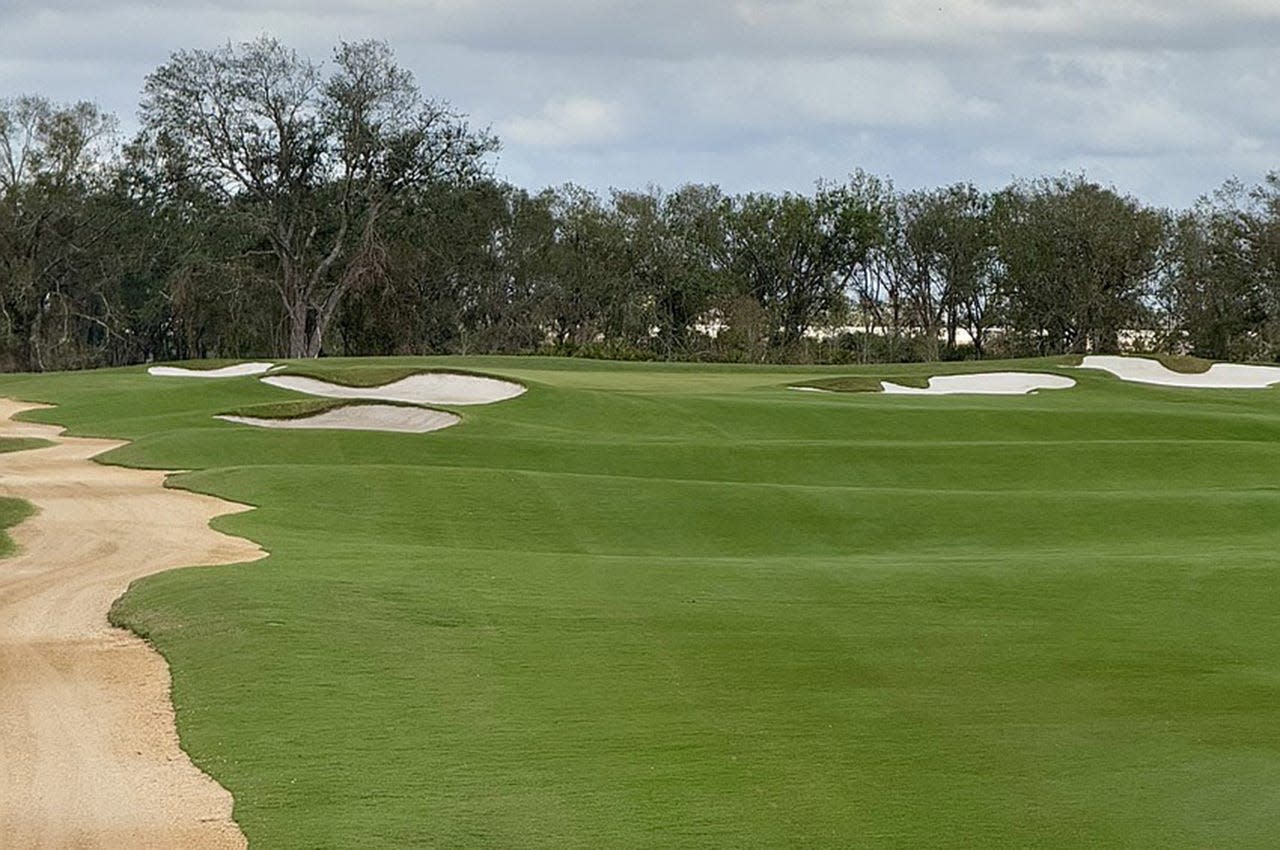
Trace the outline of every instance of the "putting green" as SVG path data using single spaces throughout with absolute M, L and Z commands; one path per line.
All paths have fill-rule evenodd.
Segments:
M 1280 489 L 1280 390 L 1194 390 L 1141 386 L 1088 370 L 1062 369 L 1078 386 L 1030 396 L 892 396 L 879 393 L 797 393 L 786 386 L 847 376 L 911 382 L 949 371 L 1050 370 L 1055 361 L 855 369 L 626 364 L 528 358 L 444 358 L 306 363 L 308 374 L 339 379 L 410 367 L 464 368 L 524 382 L 528 393 L 494 405 L 456 408 L 461 425 L 428 435 L 263 430 L 214 421 L 215 413 L 298 398 L 248 377 L 193 382 L 149 377 L 143 369 L 0 378 L 0 395 L 59 404 L 28 418 L 67 424 L 73 433 L 134 439 L 107 462 L 192 470 L 173 483 L 260 507 L 215 524 L 263 544 L 271 558 L 242 566 L 172 572 L 139 581 L 116 609 L 114 617 L 152 639 L 172 663 L 179 728 L 192 758 L 236 795 L 236 816 L 254 847 L 1270 846 L 1280 826 Z

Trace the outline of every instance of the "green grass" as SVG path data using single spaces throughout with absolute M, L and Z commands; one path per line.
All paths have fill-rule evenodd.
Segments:
M 315 398 L 261 403 L 239 407 L 232 410 L 221 411 L 219 415 L 244 416 L 249 417 L 291 419 L 311 416 L 351 404 L 351 400 L 323 399 Z
M 831 392 L 883 392 L 882 379 L 905 386 L 920 388 L 928 388 L 928 376 L 911 376 L 899 378 L 891 376 L 877 376 L 855 375 L 816 379 L 794 383 L 792 386 L 819 389 Z
M 1270 847 L 1280 826 L 1280 568 L 1280 391 L 1209 391 L 1146 387 L 1081 370 L 1076 389 L 1017 398 L 793 393 L 788 384 L 887 374 L 885 367 L 785 368 L 488 358 L 377 360 L 376 369 L 469 368 L 521 380 L 531 391 L 499 405 L 471 407 L 462 426 L 426 435 L 260 430 L 211 420 L 213 413 L 298 398 L 249 378 L 201 382 L 167 381 L 133 370 L 0 378 L 0 394 L 60 403 L 27 417 L 136 441 L 106 457 L 109 462 L 192 470 L 175 483 L 260 507 L 215 523 L 265 545 L 272 557 L 244 566 L 170 572 L 136 583 L 113 615 L 155 642 L 172 663 L 180 732 L 188 752 L 236 795 L 236 815 L 255 847 L 1024 847 L 1031 846 Z M 894 380 L 959 371 L 1055 368 L 1062 360 L 893 367 Z M 370 372 L 364 362 L 325 361 L 326 374 Z
M 16 548 L 12 539 L 6 531 L 35 513 L 35 507 L 24 500 L 12 498 L 0 498 L 0 557 L 12 554 Z M 0 451 L 11 451 L 14 449 L 0 449 Z
M 11 498 L 0 498 L 0 557 L 12 554 L 15 549 L 14 543 L 7 533 L 8 529 L 18 524 L 33 514 L 35 510 L 33 506 L 24 500 Z M 0 438 L 0 454 L 44 448 L 54 445 L 53 442 L 39 438 L 18 437 L 20 438 Z M 0 564 L 1 571 L 4 564 Z
M 175 367 L 198 371 L 209 371 L 248 362 L 248 360 L 221 358 L 209 358 L 205 359 L 196 359 L 172 361 L 161 361 L 149 365 L 153 366 Z M 270 358 L 253 358 L 253 362 L 272 362 Z
M 420 408 L 426 406 L 391 400 L 368 401 L 356 399 L 328 399 L 315 398 L 261 403 L 245 406 L 232 410 L 220 412 L 224 415 L 264 418 L 292 419 L 308 417 L 339 408 L 372 404 L 383 406 L 411 407 Z
M 1155 353 L 1147 356 L 1157 360 L 1167 369 L 1171 371 L 1188 374 L 1201 374 L 1207 372 L 1215 361 L 1184 355 L 1175 355 L 1164 353 Z
M 381 365 L 380 360 L 371 358 L 369 362 L 347 361 L 348 365 L 341 367 L 327 367 L 326 361 L 310 362 L 304 365 L 293 365 L 283 373 L 292 376 L 312 378 L 345 386 L 364 388 L 383 386 L 415 375 L 432 373 L 445 374 L 455 374 L 462 373 L 511 380 L 503 376 L 472 370 L 395 366 Z
M 55 444 L 51 441 L 39 438 L 18 437 L 16 438 L 0 438 L 0 453 L 5 453 L 23 451 L 48 447 Z
M 1170 371 L 1187 374 L 1199 374 L 1207 372 L 1215 361 L 1188 355 L 1177 355 L 1160 352 L 1140 353 L 1131 355 L 1138 358 L 1155 360 Z M 1064 359 L 1063 365 L 1078 366 L 1083 362 L 1083 356 L 1071 355 Z

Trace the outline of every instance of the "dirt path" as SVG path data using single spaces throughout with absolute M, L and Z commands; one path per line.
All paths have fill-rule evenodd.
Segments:
M 211 530 L 209 519 L 246 508 L 217 499 L 163 488 L 165 473 L 99 465 L 89 458 L 123 444 L 108 440 L 62 437 L 57 427 L 11 422 L 14 413 L 35 407 L 0 399 L 0 436 L 35 436 L 57 441 L 54 447 L 0 454 L 0 495 L 26 499 L 40 512 L 10 531 L 21 551 L 0 561 L 0 848 L 131 848 L 243 848 L 246 841 L 231 818 L 232 796 L 192 764 L 178 743 L 169 691 L 169 672 L 165 661 L 142 641 L 107 624 L 107 610 L 133 579 L 181 566 L 223 564 L 257 559 L 265 554 L 255 544 Z

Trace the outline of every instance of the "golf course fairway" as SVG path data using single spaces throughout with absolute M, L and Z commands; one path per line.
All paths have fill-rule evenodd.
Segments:
M 1272 846 L 1280 824 L 1280 391 L 1144 386 L 1057 360 L 885 367 L 749 367 L 485 357 L 288 362 L 288 371 L 361 387 L 424 369 L 468 370 L 521 383 L 528 392 L 493 404 L 449 408 L 462 422 L 432 434 L 260 429 L 214 419 L 299 398 L 250 375 L 212 379 L 149 376 L 145 368 L 0 377 L 0 396 L 57 405 L 22 417 L 67 426 L 70 434 L 132 440 L 100 462 L 180 471 L 169 484 L 257 507 L 212 522 L 271 553 L 255 563 L 165 572 L 135 582 L 112 616 L 153 643 L 171 664 L 178 732 L 193 761 L 234 795 L 234 815 L 253 848 Z M 788 391 L 813 378 L 919 382 L 933 375 L 986 371 L 1056 372 L 1077 385 L 1020 397 Z M 22 506 L 0 503 L 0 527 L 21 520 Z

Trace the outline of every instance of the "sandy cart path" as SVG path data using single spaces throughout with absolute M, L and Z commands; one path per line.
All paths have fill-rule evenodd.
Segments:
M 107 623 L 108 608 L 135 578 L 178 567 L 243 562 L 265 555 L 255 544 L 210 530 L 209 519 L 246 508 L 217 499 L 163 488 L 164 473 L 100 465 L 89 458 L 123 444 L 116 441 L 62 437 L 58 427 L 11 422 L 13 414 L 36 406 L 0 400 L 0 436 L 34 436 L 57 441 L 54 447 L 0 454 L 0 495 L 25 499 L 37 506 L 39 513 L 11 530 L 20 552 L 0 561 L 0 848 L 242 848 L 246 841 L 231 818 L 232 796 L 192 764 L 178 744 L 165 661 L 141 640 Z

